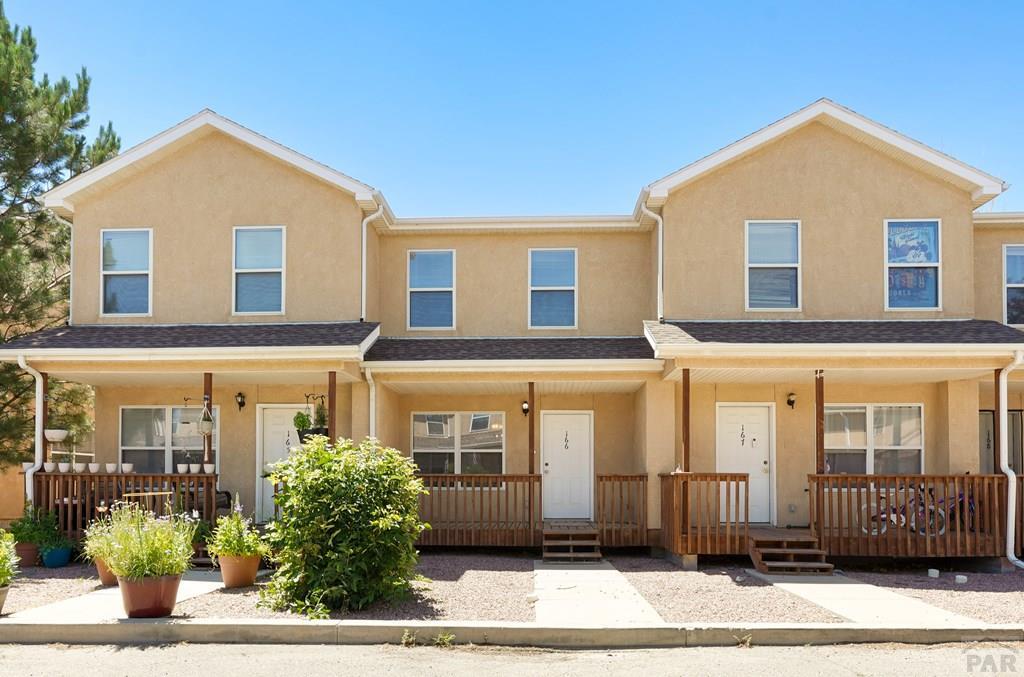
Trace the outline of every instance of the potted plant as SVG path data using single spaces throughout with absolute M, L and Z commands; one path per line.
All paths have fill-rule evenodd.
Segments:
M 312 419 L 306 411 L 299 410 L 293 417 L 293 425 L 298 434 L 300 443 L 304 440 L 306 436 L 314 434 L 312 431 Z
M 109 587 L 117 584 L 116 576 L 112 573 L 106 563 L 110 556 L 113 547 L 111 536 L 111 523 L 109 517 L 102 517 L 95 520 L 86 528 L 83 543 L 83 553 L 88 561 L 92 561 L 96 567 L 99 578 L 103 586 Z
M 215 528 L 208 542 L 208 549 L 221 570 L 223 582 L 226 588 L 248 587 L 254 585 L 261 559 L 269 553 L 268 547 L 250 519 L 243 516 L 243 510 L 236 494 L 232 512 L 228 515 L 219 517 Z
M 324 436 L 328 435 L 328 429 L 327 425 L 328 421 L 328 413 L 322 398 L 316 406 L 314 414 L 314 423 L 313 434 L 324 435 Z
M 37 510 L 31 503 L 26 503 L 22 517 L 10 522 L 10 531 L 16 542 L 15 549 L 20 561 L 27 566 L 35 566 L 39 556 L 39 545 L 47 536 L 47 532 L 42 522 L 48 518 L 46 512 Z
M 73 542 L 62 533 L 55 531 L 39 544 L 39 550 L 44 567 L 49 568 L 60 568 L 68 565 L 70 561 L 73 547 Z
M 196 524 L 175 513 L 159 518 L 135 504 L 119 504 L 111 511 L 109 536 L 111 540 L 111 547 L 105 563 L 117 578 L 125 610 L 129 618 L 149 618 L 170 616 L 174 608 L 181 575 L 190 568 L 193 551 L 192 545 Z
M 10 583 L 18 572 L 17 566 L 19 559 L 16 553 L 15 538 L 13 534 L 0 530 L 0 611 L 1 613 L 10 587 Z

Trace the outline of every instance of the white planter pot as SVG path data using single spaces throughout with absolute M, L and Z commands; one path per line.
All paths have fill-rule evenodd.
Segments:
M 57 467 L 57 463 L 53 462 L 44 462 L 43 466 L 44 472 L 54 472 Z
M 73 464 L 73 468 L 75 473 L 82 473 L 86 471 L 87 465 L 86 463 L 79 463 L 77 462 Z
M 64 441 L 68 435 L 68 431 L 63 429 L 44 429 L 44 435 L 47 441 L 54 443 L 59 443 Z
M 203 472 L 207 474 L 214 474 L 216 469 L 215 464 L 211 463 L 203 464 Z
M 88 463 L 88 471 L 91 473 L 99 473 L 101 465 L 98 463 Z
M 176 465 L 176 469 L 179 474 L 184 474 L 188 473 L 188 469 L 189 467 L 187 463 L 180 463 Z
M 117 472 L 117 463 L 106 463 L 104 467 L 105 471 L 112 474 Z
M 59 472 L 66 473 L 70 471 L 71 464 L 67 462 L 60 462 L 57 464 Z
M 134 468 L 134 463 L 122 463 L 121 468 L 122 472 L 127 473 L 132 473 Z
M 200 472 L 201 468 L 201 464 L 195 463 L 197 464 L 189 464 L 189 471 L 194 474 L 198 474 Z

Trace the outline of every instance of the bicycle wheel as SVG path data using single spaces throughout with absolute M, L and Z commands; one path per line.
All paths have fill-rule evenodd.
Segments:
M 873 536 L 886 533 L 888 526 L 888 508 L 883 503 L 881 513 L 878 512 L 876 505 L 871 504 L 861 506 L 860 522 L 863 533 Z
M 912 527 L 920 535 L 924 536 L 930 534 L 937 536 L 941 536 L 945 534 L 946 528 L 946 514 L 944 510 L 940 508 L 933 508 L 928 511 L 927 522 L 921 511 L 916 514 L 916 518 Z

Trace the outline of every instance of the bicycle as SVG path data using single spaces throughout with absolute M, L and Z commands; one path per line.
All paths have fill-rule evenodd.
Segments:
M 924 485 L 920 484 L 908 501 L 891 506 L 887 493 L 880 495 L 877 501 L 861 506 L 861 528 L 864 533 L 874 536 L 886 533 L 890 523 L 898 528 L 903 528 L 909 524 L 911 530 L 922 536 L 929 534 L 940 536 L 945 534 L 949 520 L 960 520 L 965 529 L 973 531 L 976 508 L 973 496 L 966 495 L 961 491 L 955 496 L 934 499 L 934 488 L 928 488 L 928 495 L 933 499 L 929 502 L 924 500 Z M 964 516 L 961 507 L 966 504 L 967 522 L 963 522 Z M 904 491 L 906 487 L 900 487 L 899 491 Z

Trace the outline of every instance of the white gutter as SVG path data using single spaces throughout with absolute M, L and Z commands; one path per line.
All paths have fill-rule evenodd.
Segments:
M 369 421 L 368 436 L 371 438 L 376 438 L 376 385 L 370 369 L 366 369 L 364 373 L 369 387 Z
M 657 315 L 659 323 L 664 320 L 664 287 L 663 283 L 664 269 L 664 255 L 663 251 L 664 243 L 664 229 L 662 216 L 651 210 L 647 207 L 645 203 L 641 202 L 640 209 L 643 214 L 655 220 L 657 224 L 657 250 L 658 254 L 657 269 Z
M 1008 374 L 1024 362 L 1024 352 L 1016 351 L 1012 362 L 1000 370 L 998 375 L 999 421 L 999 455 L 1000 469 L 1008 478 L 1007 497 L 1006 542 L 1006 558 L 1017 567 L 1024 569 L 1024 563 L 1015 556 L 1016 511 L 1017 491 L 1017 476 L 1009 464 L 1008 408 L 1007 404 L 1008 386 Z
M 19 355 L 18 364 L 22 369 L 32 375 L 35 381 L 35 423 L 34 436 L 35 444 L 33 465 L 25 473 L 25 489 L 27 501 L 32 502 L 34 498 L 34 484 L 33 479 L 34 475 L 43 465 L 45 448 L 43 438 L 43 413 L 46 406 L 42 374 L 27 364 L 24 355 Z
M 375 211 L 362 220 L 361 229 L 361 300 L 360 321 L 365 323 L 367 304 L 367 230 L 369 223 L 380 217 L 383 213 L 384 209 L 384 205 L 382 201 Z

